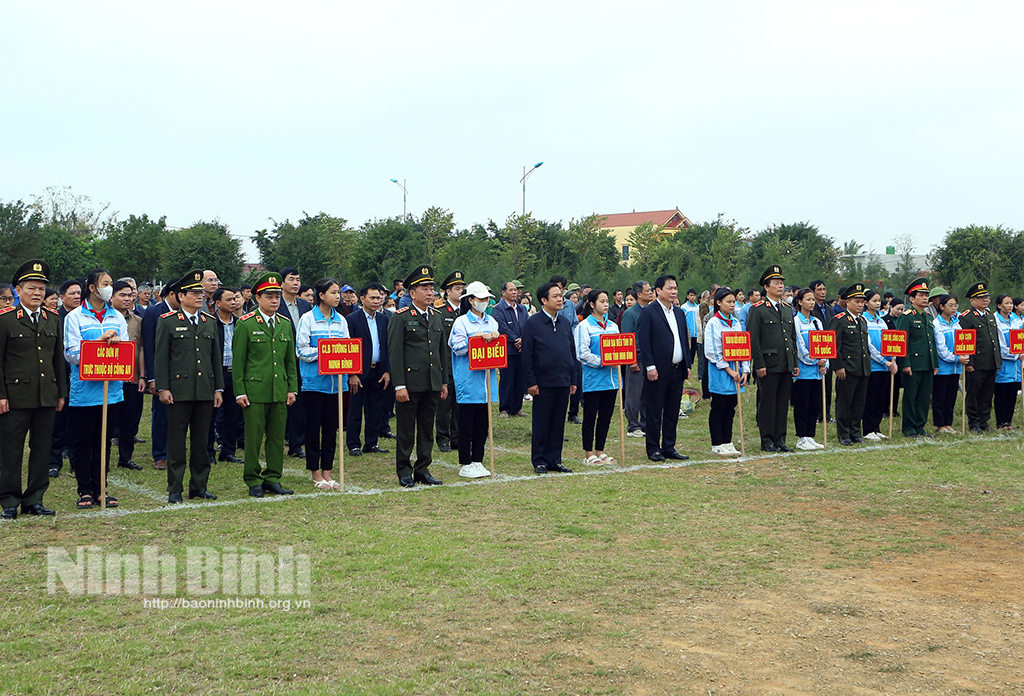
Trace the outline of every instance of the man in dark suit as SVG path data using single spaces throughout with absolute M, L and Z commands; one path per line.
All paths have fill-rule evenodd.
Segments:
M 350 337 L 362 339 L 363 368 L 361 374 L 349 376 L 350 402 L 346 432 L 346 445 L 351 456 L 358 456 L 364 453 L 388 453 L 378 445 L 386 391 L 391 380 L 387 341 L 388 327 L 388 314 L 381 311 L 386 289 L 378 283 L 370 283 L 359 290 L 360 308 L 351 312 L 347 318 Z M 365 418 L 365 440 L 360 450 L 360 428 Z
M 179 279 L 173 279 L 163 288 L 162 301 L 151 306 L 143 317 L 142 326 L 143 350 L 148 391 L 153 395 L 151 432 L 152 452 L 155 470 L 165 470 L 167 455 L 167 424 L 166 407 L 156 395 L 155 382 L 155 367 L 154 363 L 156 326 L 160 316 L 179 307 L 173 291 Z
M 215 410 L 210 432 L 216 431 L 216 427 L 219 422 L 221 446 L 218 458 L 220 462 L 243 463 L 236 455 L 238 442 L 242 429 L 241 425 L 243 416 L 241 407 L 236 403 L 233 388 L 233 335 L 238 319 L 232 311 L 235 304 L 236 290 L 222 287 L 214 291 L 214 301 L 216 308 L 216 322 L 218 341 L 221 352 L 221 367 L 224 379 L 224 394 L 221 407 Z
M 293 342 L 296 338 L 298 324 L 301 316 L 312 309 L 312 304 L 298 296 L 301 285 L 301 276 L 295 267 L 286 267 L 280 271 L 282 292 L 280 305 L 276 313 L 290 320 Z M 287 409 L 286 439 L 289 456 L 301 459 L 306 458 L 302 448 L 305 441 L 305 413 L 301 395 L 301 375 L 299 374 L 298 357 L 295 355 L 296 371 L 298 376 L 299 390 L 294 401 Z
M 527 320 L 522 336 L 521 367 L 528 392 L 533 397 L 531 458 L 535 473 L 558 472 L 571 473 L 571 469 L 562 465 L 562 447 L 566 420 L 562 417 L 568 406 L 570 395 L 576 392 L 575 379 L 577 364 L 572 328 L 569 321 L 561 312 L 563 301 L 562 289 L 559 285 L 549 282 L 540 286 L 537 294 L 542 309 Z
M 449 350 L 448 387 L 449 398 L 439 401 L 436 413 L 435 438 L 440 452 L 450 452 L 453 446 L 458 447 L 458 430 L 459 413 L 455 395 L 454 379 L 451 362 L 451 355 Z M 441 284 L 441 297 L 434 301 L 434 306 L 441 315 L 444 326 L 444 342 L 447 346 L 455 320 L 459 317 L 461 298 L 466 286 L 464 271 L 454 269 Z
M 507 336 L 508 349 L 507 353 L 508 367 L 500 369 L 499 394 L 499 407 L 500 417 L 523 416 L 522 408 L 525 385 L 521 365 L 522 333 L 529 316 L 527 308 L 518 302 L 519 292 L 513 281 L 504 284 L 501 293 L 502 298 L 493 308 L 492 315 L 498 325 L 498 333 Z
M 823 280 L 814 280 L 809 286 L 814 294 L 815 304 L 812 310 L 812 316 L 818 318 L 822 327 L 828 327 L 835 314 L 833 306 L 827 302 L 827 288 Z M 831 412 L 834 367 L 830 361 L 829 367 L 824 377 L 826 410 L 823 417 L 827 423 L 832 421 Z
M 691 362 L 689 347 L 690 343 L 685 312 L 674 304 L 679 294 L 675 276 L 662 275 L 655 282 L 655 300 L 642 309 L 637 322 L 637 339 L 639 358 L 646 373 L 647 381 L 644 392 L 644 403 L 646 419 L 646 447 L 649 460 L 659 462 L 668 459 L 685 460 L 690 457 L 681 454 L 675 449 L 677 426 L 682 395 Z
M 54 420 L 52 440 L 49 459 L 49 478 L 58 478 L 66 452 L 70 458 L 71 443 L 72 423 L 70 416 L 71 408 L 64 408 L 56 412 Z M 60 335 L 63 336 L 64 319 L 68 312 L 80 306 L 82 295 L 82 282 L 79 278 L 63 282 L 59 289 L 59 296 L 62 304 L 58 309 L 58 314 L 60 325 Z M 70 379 L 70 367 L 65 363 L 65 380 Z

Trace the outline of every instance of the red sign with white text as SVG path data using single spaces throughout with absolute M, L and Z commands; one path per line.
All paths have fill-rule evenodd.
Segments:
M 961 330 L 955 330 L 954 343 L 954 355 L 971 355 L 975 354 L 977 347 L 977 332 L 975 329 Z
M 506 368 L 508 364 L 507 336 L 502 334 L 496 340 L 488 342 L 483 337 L 469 337 L 469 370 L 480 370 Z
M 634 365 L 637 361 L 636 348 L 636 337 L 634 333 L 620 333 L 616 334 L 601 334 L 600 354 L 602 366 Z
M 326 338 L 320 338 L 317 343 L 318 351 L 318 373 L 323 375 L 361 374 L 363 368 L 362 339 Z
M 907 332 L 898 330 L 883 330 L 881 334 L 881 342 L 880 351 L 883 357 L 905 357 L 907 354 Z
M 822 330 L 808 331 L 808 351 L 810 358 L 815 360 L 826 359 L 834 359 L 838 357 L 837 348 L 837 339 L 835 331 Z
M 130 340 L 108 345 L 106 341 L 81 341 L 79 368 L 79 379 L 85 381 L 118 381 L 127 382 L 135 380 L 135 354 L 136 344 Z
M 1024 329 L 1015 329 L 1010 331 L 1009 336 L 1009 352 L 1012 354 L 1024 354 Z
M 722 332 L 723 352 L 723 359 L 728 362 L 748 361 L 752 360 L 751 339 L 749 332 L 730 332 Z

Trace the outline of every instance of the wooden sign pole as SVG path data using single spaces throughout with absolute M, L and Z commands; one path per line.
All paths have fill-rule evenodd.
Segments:
M 618 376 L 618 389 L 620 420 L 620 468 L 625 467 L 625 434 L 624 399 L 622 371 L 616 368 Z
M 103 399 L 101 415 L 101 440 L 100 463 L 100 501 L 102 510 L 106 510 L 106 497 L 105 490 L 107 461 L 106 450 L 108 446 L 107 437 L 107 424 L 108 402 L 109 381 L 103 380 Z
M 745 456 L 745 442 L 743 424 L 742 395 L 740 381 L 736 381 L 737 400 L 739 419 L 739 429 L 741 444 L 741 456 Z M 742 379 L 741 362 L 735 362 L 736 369 L 739 374 Z
M 889 431 L 889 438 L 892 439 L 893 433 L 894 409 L 895 395 L 894 391 L 895 377 L 895 372 L 890 372 L 890 388 Z
M 491 369 L 485 371 L 488 424 L 488 435 L 491 477 L 493 478 L 495 474 L 494 463 L 493 424 L 492 394 L 491 387 Z
M 966 384 L 966 366 L 962 366 L 962 391 L 963 395 L 962 402 L 962 433 L 967 434 L 966 423 L 966 403 L 967 399 Z
M 827 448 L 827 438 L 828 422 L 824 415 L 827 413 L 827 407 L 826 388 L 825 379 L 826 375 L 821 375 L 822 395 L 822 409 L 823 439 L 823 445 Z
M 343 492 L 344 490 L 345 481 L 344 458 L 345 443 L 344 440 L 344 423 L 343 394 L 341 380 L 345 377 L 339 374 L 338 390 L 338 409 L 339 413 L 338 417 L 339 421 L 338 435 L 339 471 L 339 483 Z

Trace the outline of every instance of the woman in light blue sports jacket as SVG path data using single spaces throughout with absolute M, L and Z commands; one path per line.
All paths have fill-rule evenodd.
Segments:
M 1002 359 L 1001 366 L 997 372 L 994 396 L 994 406 L 997 428 L 1011 429 L 1018 392 L 1021 386 L 1021 356 L 1009 352 L 1011 331 L 1024 327 L 1024 320 L 1019 319 L 1014 312 L 1013 299 L 1008 295 L 999 295 L 996 300 L 996 310 L 995 317 L 999 335 L 1000 350 Z
M 933 379 L 932 408 L 933 414 L 933 422 L 939 433 L 957 433 L 952 426 L 954 409 L 963 367 L 969 360 L 969 356 L 958 356 L 953 352 L 955 343 L 955 332 L 961 329 L 959 320 L 957 295 L 946 294 L 939 297 L 939 312 L 932 324 L 939 363 L 938 370 Z
M 583 415 L 582 442 L 585 453 L 584 463 L 591 466 L 614 465 L 617 461 L 603 451 L 616 401 L 617 392 L 621 384 L 621 373 L 616 366 L 601 366 L 601 335 L 619 333 L 618 325 L 606 319 L 609 302 L 607 290 L 592 289 L 585 299 L 584 306 L 585 318 L 573 329 L 578 361 L 582 366 Z

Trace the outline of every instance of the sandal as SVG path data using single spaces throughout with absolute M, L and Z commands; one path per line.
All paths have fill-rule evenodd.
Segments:
M 118 507 L 119 503 L 117 499 L 111 496 L 106 496 L 106 508 L 114 508 Z
M 341 485 L 339 482 L 332 480 L 326 482 L 330 484 L 331 491 L 332 490 L 341 490 Z
M 616 465 L 617 463 L 615 459 L 605 453 L 602 453 L 599 458 L 602 464 L 611 465 Z
M 94 503 L 93 499 L 91 495 L 86 494 L 81 496 L 77 502 L 77 509 L 89 509 L 93 507 Z
M 599 466 L 603 463 L 600 457 L 596 455 L 590 455 L 584 459 L 584 464 L 590 466 Z
M 313 485 L 318 489 L 324 490 L 324 489 L 328 490 L 332 489 L 331 482 L 323 479 L 319 480 L 313 480 Z

